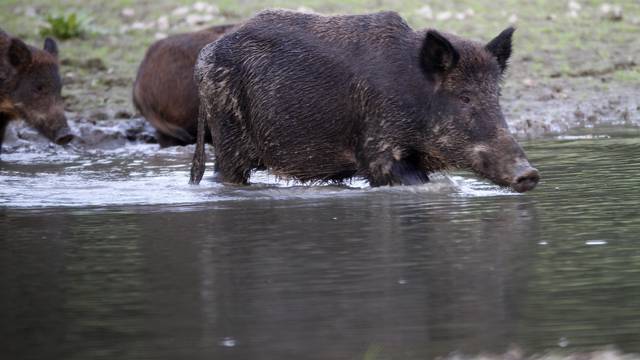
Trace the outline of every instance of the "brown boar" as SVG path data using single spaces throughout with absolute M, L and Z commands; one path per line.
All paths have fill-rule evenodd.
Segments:
M 46 38 L 43 49 L 32 47 L 0 30 L 0 151 L 5 131 L 9 122 L 15 119 L 22 118 L 42 134 L 57 144 L 64 145 L 70 142 L 74 138 L 68 126 L 64 111 L 64 106 L 61 94 L 62 83 L 59 72 L 58 53 L 57 43 L 52 38 Z
M 154 126 L 159 144 L 164 147 L 178 145 L 185 145 L 195 143 L 199 102 L 196 85 L 193 79 L 193 70 L 199 51 L 206 45 L 216 40 L 236 25 L 221 25 L 211 27 L 200 31 L 175 35 L 155 42 L 148 50 L 139 68 L 133 89 L 133 102 L 139 112 Z

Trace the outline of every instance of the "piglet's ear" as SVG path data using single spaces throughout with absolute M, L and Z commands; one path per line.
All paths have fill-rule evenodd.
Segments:
M 459 60 L 459 53 L 447 39 L 435 30 L 429 30 L 426 35 L 422 46 L 421 55 L 422 67 L 427 74 L 438 76 L 443 76 L 450 72 L 457 64 Z
M 51 38 L 47 37 L 45 40 L 44 45 L 44 50 L 56 57 L 58 57 L 58 46 L 56 42 L 56 41 Z
M 494 55 L 497 60 L 501 70 L 503 73 L 505 71 L 508 65 L 508 61 L 511 55 L 512 51 L 512 36 L 516 28 L 510 27 L 501 32 L 498 36 L 489 42 L 484 48 Z
M 9 61 L 12 66 L 18 69 L 23 69 L 29 66 L 32 62 L 32 58 L 31 51 L 25 43 L 18 39 L 13 38 L 9 47 L 8 54 Z

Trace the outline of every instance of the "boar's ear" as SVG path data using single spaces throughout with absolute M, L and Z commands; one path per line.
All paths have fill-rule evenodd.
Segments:
M 455 67 L 459 59 L 459 53 L 447 39 L 436 31 L 434 30 L 429 30 L 424 39 L 421 51 L 421 60 L 423 69 L 427 74 L 434 75 L 446 75 L 449 71 Z
M 509 27 L 501 32 L 498 36 L 489 42 L 485 47 L 485 49 L 495 56 L 502 72 L 506 70 L 508 63 L 512 50 L 512 36 L 515 30 L 515 27 Z
M 45 40 L 44 45 L 44 50 L 56 57 L 58 57 L 58 46 L 56 42 L 56 41 L 51 38 L 47 37 Z
M 25 43 L 19 39 L 13 38 L 8 51 L 8 55 L 11 65 L 18 69 L 23 69 L 29 66 L 32 62 L 32 58 L 31 51 Z

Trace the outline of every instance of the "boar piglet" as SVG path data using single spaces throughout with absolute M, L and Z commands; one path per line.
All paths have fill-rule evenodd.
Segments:
M 39 49 L 26 44 L 21 40 L 10 35 L 0 30 L 0 151 L 2 147 L 2 142 L 7 125 L 12 120 L 22 118 L 42 134 L 57 144 L 64 145 L 70 142 L 73 138 L 64 113 L 64 106 L 61 93 L 62 83 L 58 66 L 58 46 L 54 40 L 50 38 L 45 39 L 43 49 Z

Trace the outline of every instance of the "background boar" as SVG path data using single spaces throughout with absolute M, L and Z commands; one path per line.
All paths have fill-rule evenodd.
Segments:
M 11 120 L 22 118 L 41 133 L 55 143 L 62 145 L 69 143 L 73 138 L 64 113 L 64 106 L 61 94 L 62 82 L 59 74 L 58 55 L 58 48 L 56 42 L 50 38 L 45 39 L 43 50 L 27 45 L 19 39 L 15 38 L 0 30 L 0 151 L 7 125 Z
M 174 35 L 156 42 L 148 50 L 139 68 L 133 91 L 133 101 L 138 111 L 155 127 L 158 141 L 161 146 L 185 145 L 194 143 L 196 138 L 197 120 L 199 103 L 196 85 L 193 79 L 193 70 L 199 51 L 206 45 L 216 40 L 236 25 L 220 25 L 196 32 Z

